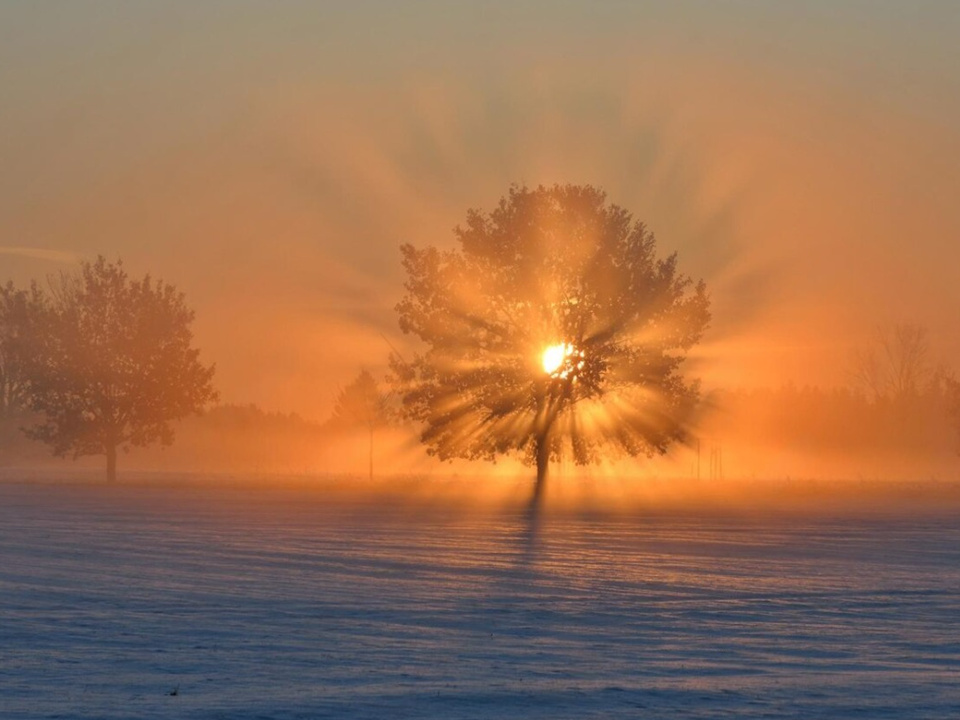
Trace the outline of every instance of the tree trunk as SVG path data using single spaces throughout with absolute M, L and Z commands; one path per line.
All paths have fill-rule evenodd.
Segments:
M 536 460 L 537 472 L 536 481 L 533 498 L 533 505 L 537 506 L 541 503 L 545 488 L 549 464 L 550 447 L 549 438 L 549 427 L 536 437 Z
M 108 445 L 106 448 L 106 456 L 107 460 L 106 467 L 107 481 L 113 484 L 116 480 L 116 468 L 117 450 L 116 445 Z

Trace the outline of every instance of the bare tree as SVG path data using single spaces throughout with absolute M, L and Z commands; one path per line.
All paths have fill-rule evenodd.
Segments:
M 899 402 L 918 395 L 933 376 L 935 369 L 930 357 L 928 329 L 921 324 L 903 323 L 887 327 L 882 326 L 877 328 L 869 345 L 857 349 L 854 354 L 851 373 L 855 383 L 871 400 Z
M 948 410 L 956 432 L 957 450 L 960 454 L 960 383 L 954 377 L 946 377 L 945 384 L 948 402 Z

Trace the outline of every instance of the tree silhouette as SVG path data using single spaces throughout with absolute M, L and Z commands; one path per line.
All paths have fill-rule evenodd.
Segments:
M 857 349 L 854 355 L 852 373 L 854 382 L 874 402 L 888 401 L 901 404 L 919 395 L 925 383 L 935 375 L 935 369 L 931 364 L 928 331 L 923 325 L 912 323 L 902 323 L 888 327 L 880 326 L 876 328 L 872 342 L 868 345 Z
M 382 392 L 372 374 L 363 368 L 356 378 L 340 391 L 335 403 L 330 422 L 331 426 L 338 429 L 364 429 L 368 434 L 368 450 L 369 478 L 373 480 L 374 470 L 374 435 L 376 430 L 388 424 L 390 413 L 388 395 Z
M 42 294 L 36 285 L 32 285 L 29 290 L 16 289 L 12 282 L 0 287 L 0 418 L 15 415 L 26 409 L 29 402 L 30 385 L 26 370 L 27 361 L 31 352 L 30 343 L 38 334 L 37 321 L 44 303 Z
M 100 256 L 95 263 L 83 263 L 78 275 L 62 275 L 40 317 L 41 333 L 36 339 L 27 369 L 31 384 L 30 405 L 45 418 L 26 433 L 51 445 L 56 455 L 106 454 L 108 480 L 115 480 L 117 449 L 159 442 L 168 445 L 174 440 L 172 421 L 198 411 L 218 396 L 211 384 L 215 367 L 205 367 L 198 361 L 198 351 L 192 347 L 191 323 L 195 314 L 185 304 L 183 295 L 172 286 L 149 278 L 131 281 L 120 262 L 110 263 Z
M 596 462 L 603 454 L 652 455 L 665 452 L 670 443 L 683 438 L 698 397 L 698 381 L 688 382 L 679 373 L 687 351 L 699 341 L 711 317 L 705 285 L 677 272 L 676 254 L 658 259 L 654 236 L 625 210 L 607 202 L 605 192 L 590 186 L 559 185 L 548 188 L 513 187 L 491 214 L 469 210 L 465 226 L 455 228 L 458 249 L 401 247 L 407 292 L 397 307 L 402 332 L 417 336 L 427 347 L 407 363 L 394 352 L 390 364 L 402 395 L 403 415 L 422 424 L 421 438 L 430 453 L 441 458 L 488 459 L 512 452 L 537 468 L 535 503 L 543 493 L 549 462 L 568 454 L 578 465 Z

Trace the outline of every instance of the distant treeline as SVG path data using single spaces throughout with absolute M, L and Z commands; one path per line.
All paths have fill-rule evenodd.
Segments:
M 201 414 L 183 419 L 176 425 L 177 441 L 173 447 L 156 447 L 131 450 L 127 464 L 133 467 L 210 470 L 279 469 L 292 466 L 294 458 L 301 459 L 310 452 L 314 452 L 323 441 L 323 427 L 293 414 L 270 413 L 254 405 L 220 405 L 209 409 Z M 45 446 L 28 438 L 20 429 L 34 421 L 26 410 L 0 417 L 0 465 L 37 464 L 58 464 Z
M 917 453 L 950 451 L 958 447 L 955 417 L 956 393 L 953 386 L 942 376 L 917 393 L 900 396 L 870 398 L 866 393 L 849 387 L 825 388 L 787 384 L 777 389 L 742 389 L 715 392 L 711 397 L 724 435 L 744 441 L 768 445 L 786 445 L 796 449 L 812 451 L 833 450 L 863 451 L 881 449 Z
M 334 472 L 366 475 L 369 470 L 369 436 L 365 428 L 343 423 L 334 415 L 322 423 L 306 419 L 295 413 L 269 412 L 254 404 L 222 404 L 174 423 L 177 440 L 173 445 L 132 448 L 124 458 L 124 464 L 128 469 L 244 473 L 315 473 Z M 54 458 L 46 446 L 27 437 L 21 430 L 35 421 L 28 410 L 0 414 L 0 467 L 34 467 L 65 468 L 74 467 L 75 460 Z M 396 434 L 385 429 L 377 434 L 383 437 L 384 453 L 389 452 Z M 80 460 L 80 467 L 99 467 L 99 459 L 88 458 Z

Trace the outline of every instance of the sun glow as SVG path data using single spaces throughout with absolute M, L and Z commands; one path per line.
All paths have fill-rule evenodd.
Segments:
M 583 368 L 583 351 L 577 351 L 573 344 L 559 343 L 547 347 L 543 352 L 541 360 L 544 372 L 555 377 L 566 378 L 572 370 Z
M 569 345 L 562 343 L 549 346 L 544 351 L 542 355 L 542 363 L 544 371 L 549 374 L 555 373 L 561 366 L 569 351 Z

